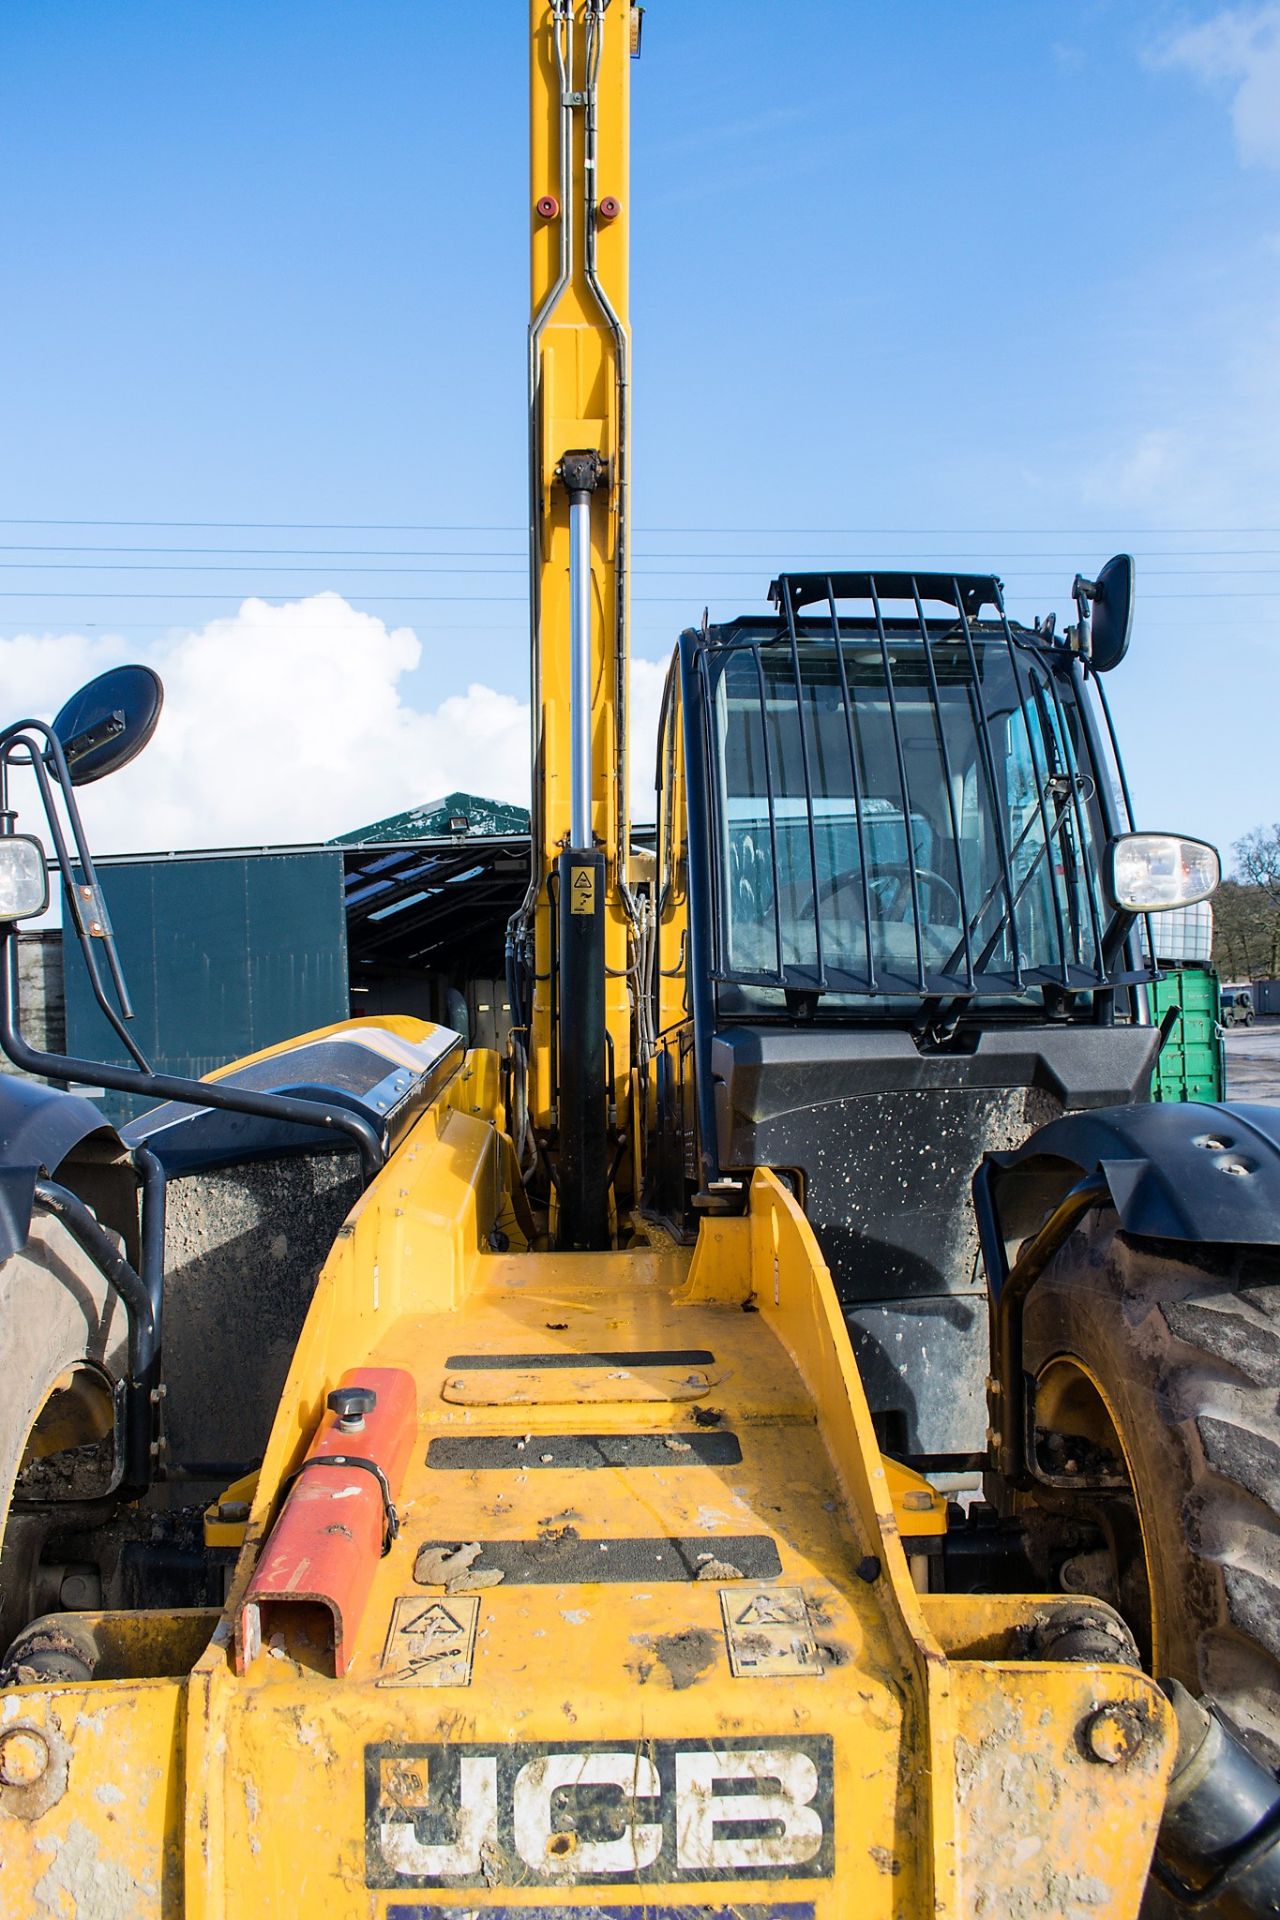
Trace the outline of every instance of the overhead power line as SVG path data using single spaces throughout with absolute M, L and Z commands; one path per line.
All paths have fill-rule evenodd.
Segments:
M 354 558 L 397 558 L 526 559 L 525 547 L 498 549 L 452 548 L 331 548 L 168 545 L 88 545 L 65 543 L 42 544 L 13 542 L 0 543 L 0 553 L 78 554 L 207 555 L 222 559 L 236 556 L 329 559 Z M 1134 551 L 1133 557 L 1144 562 L 1170 558 L 1211 558 L 1280 557 L 1280 547 L 1236 548 L 1174 548 Z M 740 551 L 690 549 L 686 550 L 656 550 L 635 555 L 637 560 L 728 560 L 773 562 L 775 555 L 756 555 Z M 990 562 L 995 557 L 987 547 L 966 555 L 953 548 L 932 550 L 913 547 L 900 554 L 877 553 L 876 560 L 933 561 L 948 563 L 962 559 Z M 1055 550 L 1025 550 L 1009 557 L 1019 560 L 1052 560 L 1075 564 L 1079 559 L 1079 548 Z M 836 557 L 826 548 L 814 553 L 790 553 L 788 560 L 806 559 L 824 566 L 835 564 Z
M 256 591 L 246 586 L 231 593 L 141 590 L 28 589 L 0 589 L 0 599 L 45 601 L 102 600 L 224 603 L 245 598 L 280 599 L 278 588 Z M 359 601 L 378 605 L 449 604 L 527 604 L 527 595 L 457 594 L 359 594 Z M 1272 590 L 1238 590 L 1149 593 L 1143 596 L 1146 601 L 1210 600 L 1216 602 L 1244 599 L 1280 600 L 1280 586 Z M 635 603 L 690 606 L 701 597 L 695 590 L 679 595 L 633 595 Z
M 1118 519 L 1103 527 L 1044 527 L 876 526 L 830 527 L 769 525 L 753 527 L 637 525 L 633 530 L 638 537 L 653 535 L 703 535 L 742 537 L 798 537 L 802 538 L 865 537 L 936 538 L 942 534 L 978 538 L 1051 536 L 1074 539 L 1091 538 L 1113 539 L 1128 532 L 1150 537 L 1280 537 L 1280 526 L 1222 527 L 1152 527 Z M 128 519 L 0 516 L 0 526 L 195 529 L 215 530 L 452 533 L 456 532 L 522 534 L 528 530 L 523 523 L 484 524 L 456 523 L 281 522 L 266 520 Z
M 466 565 L 424 566 L 376 566 L 343 564 L 328 570 L 313 564 L 279 562 L 264 566 L 256 563 L 259 572 L 299 575 L 322 582 L 354 576 L 365 578 L 476 576 L 487 578 L 524 577 L 526 565 L 477 567 Z M 16 571 L 35 574 L 99 572 L 190 577 L 214 573 L 242 575 L 251 570 L 243 563 L 168 563 L 125 561 L 24 561 L 0 560 L 0 573 Z M 650 579 L 694 577 L 707 580 L 759 580 L 780 570 L 777 562 L 745 556 L 729 556 L 747 563 L 736 567 L 708 565 L 692 557 L 686 566 L 653 566 L 641 556 L 636 563 L 636 573 Z M 1143 578 L 1280 578 L 1280 568 L 1164 567 L 1148 565 Z M 1067 583 L 1063 572 L 1007 564 L 998 569 L 1005 580 Z M 838 574 L 840 566 L 828 560 L 826 571 Z M 960 569 L 940 568 L 944 576 Z
M 248 598 L 267 599 L 280 597 L 278 590 L 258 591 L 246 587 L 230 593 L 165 592 L 152 590 L 129 591 L 112 589 L 101 591 L 71 589 L 41 590 L 0 589 L 0 599 L 53 600 L 103 600 L 187 602 L 225 602 Z M 360 599 L 383 604 L 455 603 L 466 604 L 495 603 L 527 604 L 527 595 L 464 594 L 460 595 L 361 595 Z
M 0 517 L 0 526 L 156 528 L 275 531 L 525 533 L 527 529 L 523 524 L 476 525 L 460 523 L 345 523 L 281 522 L 257 520 L 211 520 L 60 518 Z
M 138 619 L 127 613 L 103 619 L 33 610 L 0 613 L 0 643 L 18 637 L 58 633 L 97 634 L 127 640 L 134 634 L 152 633 L 181 637 L 191 630 L 180 616 L 168 619 Z M 428 617 L 415 617 L 415 632 L 424 640 L 490 639 L 511 641 L 527 639 L 528 620 L 515 613 L 502 624 L 463 621 L 452 611 L 433 621 Z M 633 647 L 655 645 L 664 649 L 674 638 L 685 617 L 653 612 L 637 614 L 633 624 Z M 1148 638 L 1180 628 L 1208 631 L 1208 617 L 1201 611 L 1182 618 L 1161 608 L 1152 610 L 1144 624 Z M 1261 641 L 1270 640 L 1271 624 L 1256 612 L 1212 617 L 1212 632 L 1232 629 L 1250 632 Z M 695 596 L 644 601 L 645 606 L 683 608 L 686 616 L 693 616 Z M 348 633 L 348 626 L 309 622 L 306 631 L 315 635 Z M 240 609 L 230 604 L 226 612 L 192 616 L 197 620 L 231 619 Z M 1159 598 L 1170 601 L 1221 597 L 1172 595 Z M 526 602 L 512 599 L 503 603 L 524 607 Z M 444 606 L 457 606 L 457 601 L 441 601 Z M 153 596 L 165 601 L 171 596 Z
M 1075 539 L 1094 538 L 1112 540 L 1130 532 L 1166 537 L 1277 537 L 1280 527 L 1213 527 L 1159 528 L 1118 521 L 1102 528 L 983 527 L 854 527 L 850 528 L 786 527 L 735 528 L 727 527 L 645 527 L 643 533 L 667 535 L 693 533 L 716 536 L 763 537 L 935 537 L 945 533 L 967 538 L 1034 537 L 1054 535 Z

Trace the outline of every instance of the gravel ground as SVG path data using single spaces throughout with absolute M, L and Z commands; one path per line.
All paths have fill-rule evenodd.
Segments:
M 1259 1022 L 1252 1028 L 1237 1027 L 1228 1030 L 1225 1037 L 1227 1080 L 1227 1098 L 1234 1101 L 1280 1105 L 1280 1017 Z

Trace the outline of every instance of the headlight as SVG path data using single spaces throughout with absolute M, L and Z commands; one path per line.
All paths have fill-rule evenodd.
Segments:
M 41 914 L 50 903 L 44 851 L 39 841 L 27 835 L 0 836 L 0 922 L 10 922 Z
M 1206 843 L 1165 833 L 1139 833 L 1120 836 L 1108 844 L 1106 860 L 1106 888 L 1115 906 L 1125 912 L 1148 913 L 1192 905 L 1209 897 L 1221 881 L 1220 859 L 1216 849 Z

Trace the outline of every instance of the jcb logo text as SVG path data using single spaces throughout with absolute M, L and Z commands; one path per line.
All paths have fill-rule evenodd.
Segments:
M 768 1741 L 654 1741 L 632 1748 L 599 1743 L 498 1746 L 477 1744 L 381 1745 L 366 1749 L 367 1883 L 377 1887 L 557 1884 L 829 1876 L 833 1858 L 832 1752 L 829 1738 L 780 1736 Z

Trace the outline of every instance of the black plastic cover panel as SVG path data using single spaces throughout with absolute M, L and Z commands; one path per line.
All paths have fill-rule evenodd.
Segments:
M 804 1203 L 844 1303 L 949 1296 L 973 1289 L 979 1252 L 970 1181 L 983 1156 L 1009 1153 L 1065 1110 L 1145 1097 L 1158 1036 L 1153 1029 L 1078 1027 L 983 1032 L 973 1053 L 921 1054 L 904 1030 L 727 1028 L 712 1047 L 721 1164 L 728 1172 L 760 1165 L 797 1169 L 803 1177 Z
M 1085 1174 L 1101 1169 L 1107 1179 L 1124 1231 L 1144 1238 L 1226 1245 L 1280 1246 L 1280 1108 L 1257 1105 L 1159 1103 L 1067 1115 L 1037 1132 L 1013 1153 L 992 1156 L 1001 1171 L 996 1196 L 1007 1182 L 1050 1166 L 1066 1166 Z
M 220 1077 L 220 1085 L 318 1100 L 358 1112 L 394 1144 L 462 1062 L 462 1036 L 441 1026 L 429 1029 L 421 1041 L 409 1042 L 376 1027 L 354 1027 L 286 1048 Z M 141 1116 L 122 1131 L 128 1145 L 147 1144 L 173 1174 L 269 1155 L 336 1150 L 349 1144 L 326 1128 L 311 1129 L 268 1118 L 169 1102 Z
M 96 1106 L 84 1097 L 8 1074 L 0 1077 L 0 1260 L 7 1259 L 24 1245 L 29 1234 L 35 1183 L 43 1172 L 54 1175 L 65 1157 L 88 1136 L 98 1134 L 114 1142 L 119 1139 Z
M 973 1052 L 920 1052 L 908 1032 L 898 1029 L 744 1026 L 723 1029 L 712 1042 L 712 1069 L 716 1084 L 720 1156 L 725 1167 L 763 1164 L 735 1154 L 749 1143 L 749 1129 L 764 1120 L 822 1102 L 891 1089 L 1035 1088 L 1054 1097 L 1067 1112 L 1145 1098 L 1160 1036 L 1154 1027 L 1083 1027 L 989 1029 L 978 1034 Z

